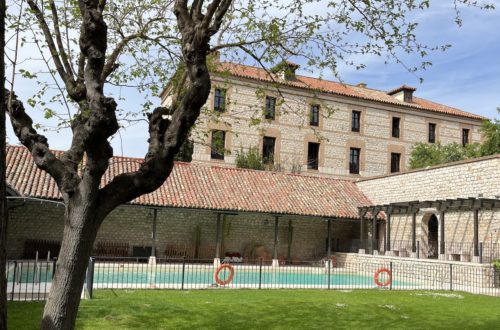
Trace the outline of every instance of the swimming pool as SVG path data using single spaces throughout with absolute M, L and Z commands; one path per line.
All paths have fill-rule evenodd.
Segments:
M 267 267 L 261 268 L 257 267 L 234 266 L 234 276 L 229 284 L 224 287 L 245 287 L 249 288 L 262 287 L 327 287 L 331 286 L 352 287 L 371 287 L 375 286 L 373 274 L 361 274 L 343 269 L 332 269 L 329 275 L 327 269 L 320 267 Z M 158 268 L 146 266 L 138 269 L 132 269 L 112 267 L 99 267 L 94 270 L 93 283 L 96 288 L 107 288 L 114 287 L 118 288 L 135 287 L 179 288 L 181 286 L 185 288 L 198 288 L 218 286 L 214 278 L 215 268 L 192 265 L 188 267 L 172 267 Z M 223 281 L 229 278 L 229 271 L 224 270 L 219 273 L 219 278 Z M 391 285 L 396 286 L 409 284 L 394 279 Z M 386 281 L 382 275 L 381 280 Z

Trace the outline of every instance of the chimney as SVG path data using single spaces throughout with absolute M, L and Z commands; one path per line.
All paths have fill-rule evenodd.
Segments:
M 412 103 L 413 101 L 413 92 L 416 91 L 416 88 L 410 86 L 404 85 L 401 86 L 388 92 L 387 93 L 387 94 L 392 96 L 398 100 L 408 103 Z
M 287 80 L 295 80 L 295 74 L 296 70 L 300 67 L 298 64 L 288 61 L 283 61 L 271 69 L 272 72 L 278 75 L 280 79 Z
M 367 84 L 363 82 L 359 83 L 355 86 L 362 88 L 366 88 L 367 86 Z

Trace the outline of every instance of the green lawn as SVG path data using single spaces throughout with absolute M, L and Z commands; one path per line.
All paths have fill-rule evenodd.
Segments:
M 452 328 L 500 329 L 500 298 L 452 292 L 399 291 L 375 290 L 339 291 L 305 290 L 224 290 L 170 291 L 150 290 L 146 291 L 108 290 L 97 291 L 93 300 L 82 301 L 77 322 L 77 329 L 271 329 L 327 329 L 338 328 L 409 329 Z M 40 302 L 11 302 L 8 306 L 9 310 L 8 319 L 10 329 L 37 329 L 43 306 Z

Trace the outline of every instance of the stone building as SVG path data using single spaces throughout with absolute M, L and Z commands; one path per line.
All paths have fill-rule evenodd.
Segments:
M 395 174 L 363 179 L 355 183 L 371 201 L 371 205 L 364 209 L 372 212 L 376 209 L 385 212 L 385 219 L 373 233 L 373 221 L 369 224 L 370 228 L 365 224 L 360 237 L 366 240 L 370 234 L 369 242 L 373 236 L 375 243 L 373 248 L 368 242 L 364 247 L 389 255 L 461 261 L 489 262 L 495 259 L 500 259 L 500 155 L 486 157 L 447 164 Z
M 311 175 L 329 175 L 339 177 L 368 177 L 403 171 L 406 169 L 412 145 L 419 142 L 447 144 L 453 142 L 463 144 L 481 141 L 479 130 L 483 117 L 416 97 L 416 89 L 405 85 L 388 92 L 369 88 L 364 83 L 354 86 L 298 75 L 294 73 L 298 66 L 288 62 L 272 74 L 260 68 L 221 62 L 217 73 L 213 74 L 212 91 L 192 134 L 194 145 L 193 161 L 234 167 L 237 153 L 255 146 L 265 160 L 282 170 Z M 168 106 L 171 101 L 168 87 L 162 95 L 162 104 Z

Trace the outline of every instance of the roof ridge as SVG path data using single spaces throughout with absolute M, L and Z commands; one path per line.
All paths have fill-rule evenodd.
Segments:
M 320 175 L 302 174 L 287 172 L 277 171 L 261 170 L 244 168 L 240 168 L 236 167 L 210 164 L 198 163 L 199 162 L 190 163 L 182 162 L 186 165 L 190 165 L 202 167 L 208 167 L 218 169 L 226 170 L 247 172 L 263 174 L 268 174 L 290 176 L 295 176 L 303 178 L 325 179 L 331 181 L 338 181 L 354 183 L 356 180 L 345 178 L 339 178 L 323 176 Z
M 411 108 L 440 113 L 445 115 L 452 116 L 463 117 L 475 120 L 487 120 L 488 118 L 477 114 L 422 98 L 413 98 L 430 105 L 420 104 L 416 102 L 408 103 L 400 101 L 388 94 L 388 91 L 373 88 L 361 87 L 326 79 L 301 75 L 296 75 L 296 79 L 288 81 L 278 81 L 281 85 L 292 87 L 306 89 L 317 90 L 322 92 L 372 101 L 399 106 L 405 106 Z M 221 72 L 227 71 L 233 76 L 251 79 L 261 81 L 268 81 L 272 79 L 267 70 L 260 67 L 237 63 L 229 62 L 220 62 L 221 66 Z M 309 80 L 341 86 L 347 90 L 341 91 L 325 86 L 310 86 L 312 85 L 304 80 Z M 253 70 L 258 70 L 258 72 L 239 73 L 233 71 L 238 69 L 237 68 Z M 380 93 L 380 95 L 371 95 L 368 93 L 364 93 L 364 91 L 372 91 L 375 93 Z

